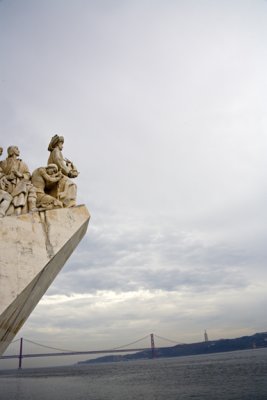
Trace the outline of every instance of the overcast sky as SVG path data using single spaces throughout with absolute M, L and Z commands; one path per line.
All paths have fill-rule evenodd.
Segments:
M 181 342 L 201 341 L 206 328 L 211 339 L 234 337 L 267 330 L 266 316 L 267 298 L 266 284 L 267 230 L 267 0 L 252 0 L 1 0 L 0 5 L 0 72 L 1 144 L 5 150 L 10 145 L 18 145 L 23 159 L 31 170 L 47 164 L 49 139 L 56 133 L 65 137 L 64 156 L 72 160 L 80 172 L 78 180 L 78 203 L 86 204 L 91 214 L 88 233 L 21 330 L 18 335 L 51 346 L 82 350 L 115 347 L 152 333 Z M 49 363 L 61 364 L 68 361 L 50 359 Z

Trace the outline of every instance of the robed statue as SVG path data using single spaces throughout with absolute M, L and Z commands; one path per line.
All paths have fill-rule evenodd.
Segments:
M 57 185 L 51 189 L 50 194 L 55 197 L 63 203 L 63 207 L 70 207 L 75 206 L 76 202 L 77 188 L 76 184 L 73 182 L 73 178 L 75 178 L 79 175 L 77 169 L 71 161 L 63 157 L 62 153 L 64 142 L 64 137 L 62 136 L 54 135 L 51 140 L 48 147 L 48 151 L 50 151 L 50 155 L 48 159 L 48 165 L 54 164 L 58 167 L 58 171 L 62 173 L 62 177 L 59 181 Z

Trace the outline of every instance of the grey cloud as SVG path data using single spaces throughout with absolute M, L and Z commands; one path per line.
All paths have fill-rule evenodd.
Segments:
M 130 291 L 137 290 L 141 288 L 151 290 L 159 289 L 173 291 L 186 287 L 196 291 L 213 290 L 219 288 L 242 287 L 249 284 L 249 278 L 247 274 L 247 269 L 250 265 L 249 260 L 253 258 L 244 247 L 235 248 L 228 243 L 223 244 L 219 243 L 209 244 L 197 234 L 186 232 L 174 233 L 171 229 L 161 232 L 159 227 L 157 233 L 152 229 L 142 229 L 116 233 L 111 228 L 108 232 L 103 229 L 103 231 L 89 233 L 77 252 L 75 259 L 70 260 L 53 287 L 49 290 L 48 294 L 61 293 L 88 293 L 99 290 Z
M 71 272 L 64 274 L 57 284 L 47 293 L 51 295 L 58 293 L 64 294 L 73 293 L 94 293 L 99 290 L 111 290 L 118 292 L 138 291 L 140 289 L 154 290 L 159 289 L 166 291 L 177 291 L 186 289 L 196 292 L 202 291 L 207 292 L 232 288 L 238 289 L 249 285 L 249 281 L 243 274 L 241 270 L 237 271 L 236 269 L 218 270 L 197 269 L 188 271 L 182 271 L 178 269 L 165 269 L 164 267 L 160 270 L 153 271 L 153 268 L 146 269 L 141 267 L 121 268 L 113 268 L 106 270 L 93 269 L 85 273 L 77 272 Z

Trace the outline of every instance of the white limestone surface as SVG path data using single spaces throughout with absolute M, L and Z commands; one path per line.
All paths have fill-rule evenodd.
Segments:
M 67 260 L 86 232 L 90 216 L 85 205 L 69 208 L 57 209 L 18 216 L 5 217 L 0 220 L 0 356 L 17 333 Z

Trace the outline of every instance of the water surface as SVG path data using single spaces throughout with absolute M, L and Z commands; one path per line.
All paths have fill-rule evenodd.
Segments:
M 86 365 L 80 365 L 65 367 L 26 369 L 19 371 L 0 371 L 0 400 L 108 400 L 187 400 L 191 399 L 206 400 L 267 400 L 267 349 L 251 350 L 219 354 L 162 359 Z

